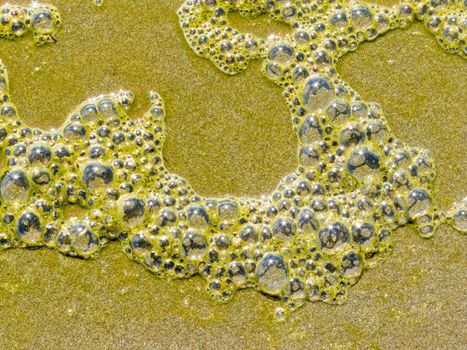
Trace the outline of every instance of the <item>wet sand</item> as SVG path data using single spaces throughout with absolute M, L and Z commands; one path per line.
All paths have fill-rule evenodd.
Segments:
M 169 281 L 157 278 L 126 258 L 117 243 L 110 244 L 97 260 L 84 261 L 67 257 L 49 249 L 4 251 L 0 253 L 0 348 L 60 349 L 65 348 L 219 348 L 376 349 L 462 349 L 467 343 L 467 334 L 464 325 L 467 315 L 466 238 L 447 226 L 441 226 L 433 239 L 423 241 L 410 226 L 394 233 L 394 252 L 370 271 L 350 290 L 346 303 L 340 306 L 307 303 L 284 323 L 273 322 L 274 301 L 251 290 L 240 291 L 228 305 L 210 301 L 201 278 Z M 87 97 L 125 87 L 135 92 L 137 99 L 131 114 L 139 118 L 148 106 L 147 92 L 157 90 L 166 101 L 168 136 L 164 152 L 169 169 L 187 178 L 202 195 L 258 195 L 271 191 L 280 178 L 295 168 L 297 140 L 291 130 L 289 115 L 279 89 L 262 76 L 257 61 L 242 75 L 228 78 L 209 62 L 196 56 L 186 44 L 178 24 L 176 13 L 181 1 L 148 1 L 108 0 L 100 10 L 83 0 L 49 1 L 60 8 L 65 26 L 57 36 L 58 44 L 37 49 L 29 36 L 12 43 L 4 40 L 0 44 L 0 56 L 10 71 L 12 98 L 28 125 L 46 128 L 58 127 L 75 105 Z M 445 53 L 420 24 L 407 29 L 392 32 L 342 59 L 337 70 L 365 99 L 381 102 L 391 128 L 403 142 L 432 150 L 438 170 L 436 196 L 441 208 L 446 209 L 466 194 L 467 145 L 464 140 L 467 130 L 465 122 L 467 63 L 459 57 Z M 261 34 L 272 31 L 282 35 L 288 28 L 263 21 L 256 25 L 237 18 L 237 23 Z

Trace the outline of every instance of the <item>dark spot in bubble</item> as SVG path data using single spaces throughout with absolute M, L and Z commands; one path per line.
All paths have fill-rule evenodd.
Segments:
M 134 197 L 133 198 L 129 198 L 124 200 L 123 207 L 123 219 L 126 223 L 127 222 L 134 219 L 139 219 L 143 217 L 144 215 L 145 210 L 145 206 L 144 201 L 138 198 Z
M 369 223 L 363 223 L 361 224 L 356 224 L 352 225 L 352 237 L 354 242 L 360 245 L 363 245 L 367 243 L 373 238 L 375 234 L 375 230 L 373 224 Z
M 318 151 L 315 147 L 311 145 L 307 145 L 307 146 L 301 148 L 300 152 L 299 157 L 301 164 L 308 167 L 316 164 L 319 162 L 320 156 Z
M 100 127 L 97 131 L 98 136 L 107 138 L 108 137 L 110 136 L 111 132 L 111 130 L 109 128 L 104 126 L 105 127 Z
M 310 41 L 310 37 L 308 33 L 304 31 L 300 31 L 295 34 L 295 38 L 299 44 L 304 44 Z
M 418 188 L 416 188 L 409 193 L 408 198 L 408 212 L 411 218 L 416 218 L 421 216 L 425 214 L 430 210 L 432 205 L 432 201 L 430 196 L 426 190 Z
M 327 204 L 323 199 L 317 198 L 315 199 L 313 199 L 310 204 L 310 208 L 312 208 L 315 212 L 319 212 L 324 211 L 327 209 Z
M 13 154 L 17 157 L 23 155 L 26 151 L 26 146 L 23 144 L 18 144 L 15 148 L 13 152 Z
M 83 121 L 88 122 L 96 120 L 98 116 L 98 111 L 95 105 L 90 104 L 83 107 L 80 112 L 81 117 Z
M 2 180 L 0 186 L 0 192 L 2 197 L 6 202 L 19 201 L 26 201 L 29 196 L 30 183 L 26 173 L 19 169 L 15 169 L 8 172 Z
M 207 243 L 205 237 L 200 233 L 193 231 L 188 231 L 184 237 L 182 243 L 182 253 L 187 259 L 192 260 L 196 260 L 201 259 L 204 255 L 206 251 L 207 247 Z
M 238 284 L 243 282 L 246 278 L 246 272 L 244 267 L 242 263 L 238 262 L 232 262 L 229 267 L 228 272 L 229 277 L 236 283 Z
M 11 224 L 14 220 L 14 215 L 10 214 L 5 214 L 3 217 L 3 222 L 7 225 Z
M 187 213 L 188 219 L 192 227 L 199 228 L 203 228 L 207 227 L 210 223 L 210 218 L 206 210 L 202 207 L 198 205 L 192 205 L 187 209 Z
M 64 136 L 67 138 L 74 139 L 72 140 L 83 139 L 86 135 L 86 130 L 83 125 L 82 125 L 78 123 L 72 123 L 65 127 L 64 132 Z
M 346 26 L 348 22 L 347 17 L 347 15 L 343 12 L 338 12 L 332 16 L 330 20 L 331 25 L 332 25 L 335 27 L 342 27 Z
M 229 200 L 225 200 L 225 201 L 220 202 L 218 208 L 218 213 L 221 219 L 224 220 L 233 220 L 237 218 L 238 214 L 238 205 L 233 201 Z
M 27 238 L 28 241 L 34 241 L 38 239 L 42 231 L 42 229 L 39 217 L 35 214 L 31 212 L 25 212 L 19 219 L 17 225 L 17 231 L 19 236 Z
M 299 82 L 305 79 L 309 76 L 309 73 L 307 69 L 301 66 L 298 66 L 294 68 L 293 74 L 293 78 L 295 82 Z
M 310 143 L 318 141 L 322 138 L 323 131 L 317 116 L 311 115 L 306 117 L 301 126 L 299 135 L 301 139 L 304 143 Z
M 380 157 L 371 149 L 367 147 L 360 147 L 352 152 L 347 163 L 347 167 L 350 173 L 353 175 L 355 174 L 357 169 L 365 166 L 373 170 L 380 168 Z
M 103 185 L 107 185 L 113 182 L 114 178 L 114 174 L 112 168 L 108 166 L 104 165 L 100 163 L 89 163 L 85 168 L 83 172 L 82 179 L 83 182 L 88 189 L 94 189 L 99 187 Z
M 152 243 L 150 242 L 144 233 L 137 233 L 133 235 L 132 235 L 130 239 L 130 244 L 133 251 L 137 254 L 141 255 L 149 253 L 153 247 Z
M 275 221 L 272 228 L 272 231 L 274 235 L 277 239 L 283 240 L 287 240 L 292 239 L 296 232 L 296 226 L 295 222 L 290 219 L 286 218 L 278 217 Z
M 224 250 L 229 248 L 231 243 L 230 240 L 229 236 L 225 235 L 221 235 L 217 237 L 215 241 L 216 245 L 219 249 Z
M 260 238 L 262 242 L 267 241 L 272 239 L 272 233 L 271 229 L 267 226 L 265 226 L 261 228 L 260 234 Z
M 3 142 L 6 137 L 7 137 L 8 133 L 5 128 L 0 128 L 0 142 Z
M 358 254 L 354 252 L 348 252 L 343 256 L 342 261 L 342 273 L 346 276 L 356 276 L 360 274 L 361 270 L 362 260 Z
M 0 115 L 4 117 L 10 118 L 14 118 L 17 116 L 17 112 L 15 107 L 11 104 L 7 103 L 4 103 L 0 111 Z
M 42 169 L 38 169 L 33 172 L 32 177 L 33 182 L 41 186 L 46 185 L 51 181 L 51 177 L 49 173 L 46 170 Z
M 344 244 L 349 243 L 349 232 L 346 226 L 339 222 L 335 222 L 335 223 L 324 228 L 319 231 L 319 240 L 320 248 L 323 249 L 333 250 Z
M 155 270 L 159 269 L 162 265 L 162 257 L 154 252 L 152 252 L 146 257 L 145 262 L 146 266 L 147 266 L 151 269 Z
M 289 272 L 287 264 L 281 256 L 273 253 L 267 253 L 262 259 L 257 266 L 256 271 L 256 275 L 260 289 L 264 292 L 268 294 L 275 295 L 280 293 L 287 285 Z
M 306 208 L 301 210 L 299 215 L 297 219 L 298 224 L 298 228 L 306 233 L 317 231 L 319 227 L 319 223 L 314 213 L 309 209 L 306 209 Z
M 245 226 L 240 232 L 240 237 L 243 241 L 248 242 L 255 242 L 258 240 L 258 236 L 253 226 L 249 225 Z
M 40 33 L 43 34 L 51 33 L 54 28 L 53 17 L 52 15 L 49 11 L 43 10 L 40 11 L 35 13 L 32 18 L 32 25 L 35 30 Z
M 305 109 L 312 112 L 326 107 L 331 101 L 334 96 L 334 92 L 330 84 L 327 79 L 321 76 L 311 76 L 307 81 L 303 90 L 302 99 Z
M 294 51 L 292 47 L 288 45 L 281 43 L 279 43 L 272 47 L 269 52 L 268 57 L 271 60 L 283 64 L 289 63 L 293 59 L 294 55 Z
M 98 108 L 104 118 L 106 119 L 117 116 L 118 114 L 115 105 L 112 101 L 108 100 L 104 100 L 99 103 Z
M 176 215 L 174 211 L 170 209 L 163 209 L 157 219 L 157 225 L 163 227 L 167 226 L 171 226 L 175 223 L 176 219 Z
M 68 230 L 70 237 L 70 241 L 74 249 L 80 254 L 88 254 L 93 252 L 97 250 L 99 241 L 97 237 L 93 231 L 85 225 L 81 223 L 77 223 L 70 226 Z
M 103 157 L 105 154 L 105 149 L 101 146 L 94 146 L 89 150 L 89 154 L 90 158 L 94 159 Z
M 125 140 L 125 135 L 122 133 L 121 132 L 114 134 L 114 136 L 112 138 L 113 143 L 117 145 L 118 145 L 124 142 Z
M 13 20 L 11 26 L 11 30 L 14 34 L 19 35 L 21 35 L 25 28 L 25 24 L 21 21 L 17 20 Z
M 352 24 L 358 28 L 361 29 L 365 29 L 371 26 L 372 20 L 373 17 L 371 13 L 367 8 L 363 7 L 356 7 L 351 10 L 351 14 Z
M 31 148 L 29 152 L 28 159 L 31 164 L 41 163 L 41 164 L 45 165 L 51 160 L 52 154 L 51 150 L 49 148 L 42 145 L 38 145 L 40 146 L 35 146 Z
M 326 270 L 327 270 L 332 273 L 336 271 L 337 271 L 337 269 L 333 264 L 328 262 L 328 263 L 325 264 L 325 266 Z
M 71 153 L 67 147 L 63 146 L 55 150 L 55 156 L 61 159 L 61 158 L 70 157 L 71 155 Z

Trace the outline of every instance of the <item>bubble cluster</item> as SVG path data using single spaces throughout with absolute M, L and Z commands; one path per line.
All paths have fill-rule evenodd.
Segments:
M 15 39 L 22 36 L 28 32 L 32 32 L 35 43 L 40 45 L 57 41 L 53 38 L 61 25 L 61 17 L 56 7 L 38 3 L 32 3 L 31 6 L 23 6 L 7 4 L 0 6 L 0 37 L 11 39 Z
M 437 41 L 447 52 L 456 53 L 464 57 L 467 57 L 467 38 L 466 34 L 467 28 L 467 1 L 463 0 L 435 0 L 429 1 L 415 0 L 411 0 L 409 4 L 404 4 L 401 8 L 401 13 L 404 13 L 404 16 L 416 16 L 416 18 L 423 21 L 426 27 L 431 32 L 436 36 Z
M 435 171 L 431 155 L 425 150 L 405 145 L 390 131 L 381 108 L 377 103 L 364 101 L 336 72 L 337 59 L 366 40 L 372 40 L 388 30 L 408 25 L 421 7 L 420 2 L 405 3 L 393 8 L 339 0 L 317 1 L 247 0 L 243 1 L 187 0 L 179 10 L 180 22 L 189 44 L 197 54 L 207 58 L 228 75 L 243 71 L 251 59 L 262 59 L 264 74 L 282 88 L 291 114 L 292 126 L 299 140 L 297 169 L 280 181 L 275 191 L 260 198 L 204 198 L 197 194 L 186 180 L 168 171 L 164 164 L 162 149 L 165 137 L 163 101 L 157 93 L 150 93 L 151 107 L 141 120 L 130 119 L 126 113 L 135 97 L 127 90 L 86 100 L 72 112 L 58 131 L 48 132 L 24 126 L 10 100 L 7 72 L 3 64 L 0 69 L 0 92 L 2 96 L 0 119 L 0 140 L 7 164 L 2 171 L 0 181 L 1 209 L 0 248 L 48 246 L 70 255 L 92 258 L 110 240 L 119 239 L 127 255 L 157 275 L 182 278 L 198 274 L 205 278 L 207 291 L 215 300 L 228 301 L 239 288 L 254 288 L 279 300 L 282 306 L 276 310 L 279 319 L 308 301 L 342 302 L 349 286 L 356 282 L 375 256 L 385 252 L 391 244 L 391 231 L 412 222 L 422 237 L 430 237 L 445 218 L 436 209 L 431 192 Z M 233 10 L 250 17 L 265 14 L 292 26 L 293 34 L 282 38 L 272 36 L 264 40 L 237 31 L 230 26 L 227 16 Z M 460 230 L 466 231 L 465 201 L 454 208 L 447 220 Z M 85 208 L 85 214 L 70 220 L 65 219 L 64 210 L 73 204 Z M 449 9 L 462 9 L 451 4 Z

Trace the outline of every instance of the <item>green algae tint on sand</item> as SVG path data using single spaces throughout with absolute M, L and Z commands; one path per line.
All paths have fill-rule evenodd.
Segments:
M 336 60 L 365 41 L 372 40 L 389 30 L 407 26 L 416 18 L 424 21 L 446 51 L 465 56 L 465 8 L 463 4 L 443 4 L 432 8 L 423 2 L 405 3 L 393 8 L 358 3 L 336 2 L 320 4 L 279 2 L 243 3 L 186 1 L 179 10 L 180 23 L 188 43 L 198 55 L 208 58 L 225 73 L 235 74 L 245 69 L 251 59 L 262 59 L 264 74 L 283 89 L 299 144 L 297 169 L 281 181 L 273 193 L 259 198 L 207 198 L 198 196 L 186 180 L 169 172 L 164 163 L 162 148 L 166 135 L 164 124 L 165 107 L 158 93 L 150 93 L 151 107 L 141 120 L 131 120 L 125 113 L 133 101 L 133 93 L 124 90 L 90 99 L 77 106 L 58 131 L 46 132 L 24 126 L 11 102 L 8 71 L 2 66 L 2 141 L 7 165 L 3 170 L 0 190 L 2 197 L 2 244 L 4 248 L 49 246 L 72 256 L 93 257 L 110 240 L 119 239 L 127 255 L 158 275 L 181 278 L 199 274 L 205 279 L 208 291 L 215 300 L 229 300 L 236 290 L 251 287 L 277 298 L 282 306 L 275 311 L 279 319 L 308 300 L 336 303 L 344 299 L 348 286 L 354 284 L 377 255 L 389 249 L 391 230 L 413 222 L 423 237 L 430 237 L 438 224 L 447 219 L 436 210 L 431 188 L 434 177 L 433 163 L 428 151 L 403 145 L 389 129 L 379 104 L 364 101 L 336 72 Z M 265 40 L 230 28 L 227 13 L 237 11 L 246 16 L 264 14 L 291 25 L 293 33 L 286 37 L 269 37 Z M 459 229 L 465 231 L 465 202 L 454 206 L 446 218 Z M 78 205 L 86 210 L 81 217 L 66 221 L 63 210 L 70 205 Z

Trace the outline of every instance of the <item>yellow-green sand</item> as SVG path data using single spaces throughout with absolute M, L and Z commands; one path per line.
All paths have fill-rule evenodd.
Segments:
M 82 285 L 76 282 L 80 277 L 72 278 L 80 287 L 77 288 L 76 303 L 68 297 L 67 307 L 64 307 L 63 319 L 70 317 L 68 323 L 60 323 L 61 328 L 70 326 L 70 320 L 76 320 L 87 314 L 98 325 L 100 321 L 105 327 L 92 326 L 93 333 L 112 329 L 113 335 L 107 338 L 95 338 L 94 344 L 103 344 L 104 341 L 114 342 L 114 344 L 125 344 L 123 339 L 133 339 L 128 341 L 141 346 L 145 341 L 137 336 L 131 338 L 138 328 L 138 334 L 145 335 L 146 343 L 150 342 L 161 347 L 171 344 L 173 347 L 184 345 L 183 341 L 190 342 L 195 347 L 204 344 L 215 348 L 218 341 L 227 346 L 226 338 L 238 345 L 238 339 L 242 333 L 244 342 L 252 342 L 248 345 L 266 345 L 271 341 L 272 345 L 285 346 L 292 341 L 293 345 L 302 342 L 304 348 L 310 341 L 316 342 L 316 346 L 333 343 L 342 347 L 358 346 L 358 344 L 369 347 L 372 344 L 379 344 L 381 347 L 391 347 L 392 344 L 385 337 L 395 337 L 401 347 L 404 341 L 418 341 L 421 348 L 423 344 L 440 344 L 449 348 L 449 341 L 459 345 L 465 335 L 445 331 L 451 339 L 437 337 L 437 332 L 427 330 L 427 324 L 433 328 L 450 326 L 449 319 L 451 319 L 453 324 L 462 320 L 462 314 L 457 315 L 448 308 L 451 307 L 461 313 L 463 301 L 461 272 L 466 258 L 462 255 L 462 239 L 445 226 L 441 227 L 434 239 L 428 241 L 417 241 L 412 230 L 407 228 L 397 233 L 395 238 L 397 254 L 392 255 L 384 264 L 378 264 L 378 269 L 368 271 L 359 284 L 351 290 L 350 296 L 344 305 L 339 307 L 326 306 L 320 303 L 312 305 L 308 304 L 299 311 L 290 316 L 289 323 L 281 325 L 272 324 L 269 319 L 271 302 L 251 292 L 242 292 L 226 305 L 219 305 L 205 299 L 204 284 L 199 280 L 165 282 L 156 278 L 153 278 L 136 266 L 130 266 L 114 246 L 104 250 L 103 255 L 96 261 L 78 261 L 60 256 L 52 251 L 43 250 L 35 251 L 10 250 L 2 253 L 1 259 L 7 259 L 8 263 L 1 263 L 16 272 L 12 275 L 16 279 L 9 282 L 10 275 L 8 272 L 2 281 L 5 281 L 5 293 L 13 293 L 1 299 L 7 305 L 13 305 L 22 298 L 17 296 L 29 290 L 33 296 L 41 284 L 51 285 L 53 296 L 38 296 L 31 299 L 31 303 L 39 303 L 38 307 L 57 312 L 57 315 L 45 325 L 37 323 L 39 329 L 44 327 L 58 328 L 54 322 L 59 322 L 60 309 L 44 303 L 44 300 L 53 300 L 54 304 L 67 298 L 58 294 L 65 295 L 69 289 L 66 286 L 74 282 L 64 282 L 63 293 L 55 285 L 60 282 L 52 282 L 54 277 L 45 278 L 43 273 L 35 274 L 31 269 L 38 268 L 36 264 L 40 264 L 42 255 L 53 266 L 54 262 L 60 261 L 56 268 L 66 268 L 60 265 L 75 266 L 75 273 L 82 273 Z M 140 82 L 148 85 L 139 90 L 121 82 L 105 91 L 95 75 L 93 78 L 81 76 L 82 67 L 87 65 L 76 66 L 76 76 L 83 79 L 82 84 L 76 83 L 77 86 L 87 90 L 95 79 L 96 89 L 91 91 L 85 90 L 83 95 L 65 105 L 63 101 L 63 113 L 54 112 L 54 115 L 64 115 L 69 112 L 69 106 L 75 105 L 87 97 L 106 91 L 115 91 L 122 87 L 130 88 L 136 93 L 137 101 L 142 101 L 148 90 L 156 89 L 164 98 L 168 109 L 167 125 L 169 128 L 166 146 L 163 153 L 168 161 L 173 157 L 173 168 L 170 163 L 166 163 L 170 170 L 183 175 L 194 185 L 195 189 L 204 195 L 254 195 L 272 190 L 279 178 L 292 170 L 295 162 L 295 147 L 293 135 L 290 135 L 289 116 L 287 109 L 284 110 L 280 92 L 259 75 L 257 66 L 250 67 L 246 75 L 223 80 L 223 76 L 214 71 L 213 66 L 191 54 L 189 50 L 184 51 L 186 44 L 180 39 L 180 47 L 174 56 L 184 56 L 197 67 L 203 67 L 203 63 L 206 63 L 205 76 L 201 68 L 199 79 L 210 83 L 205 84 L 210 87 L 217 79 L 222 82 L 219 86 L 229 84 L 225 90 L 224 104 L 229 95 L 237 95 L 231 98 L 235 100 L 244 88 L 245 85 L 252 86 L 252 91 L 255 91 L 253 102 L 247 106 L 251 106 L 253 117 L 258 118 L 260 125 L 266 125 L 265 129 L 272 130 L 270 134 L 253 133 L 254 137 L 241 143 L 241 147 L 252 147 L 252 153 L 259 138 L 264 137 L 267 144 L 277 135 L 278 143 L 273 152 L 269 151 L 272 147 L 263 147 L 264 155 L 260 161 L 264 161 L 267 168 L 265 173 L 255 186 L 249 175 L 239 179 L 238 190 L 229 186 L 235 186 L 239 170 L 242 170 L 249 160 L 245 160 L 231 172 L 236 174 L 230 176 L 223 165 L 205 159 L 205 166 L 218 166 L 216 173 L 224 174 L 224 181 L 231 183 L 216 185 L 211 174 L 213 171 L 207 171 L 206 168 L 198 171 L 186 166 L 183 160 L 177 161 L 176 152 L 171 156 L 170 143 L 176 141 L 178 130 L 175 130 L 172 134 L 170 126 L 177 125 L 173 129 L 179 129 L 188 118 L 193 119 L 187 128 L 188 131 L 208 113 L 214 114 L 221 128 L 225 115 L 226 106 L 217 106 L 219 112 L 215 114 L 215 103 L 205 97 L 209 95 L 213 100 L 223 91 L 215 87 L 201 95 L 198 102 L 190 100 L 188 104 L 183 98 L 176 96 L 179 90 L 172 91 L 174 98 L 182 106 L 186 103 L 186 115 L 182 115 L 171 108 L 179 108 L 170 102 L 170 89 L 164 92 L 158 78 L 154 79 L 154 83 Z M 448 166 L 443 166 L 443 155 L 453 155 L 446 158 L 446 163 L 453 167 L 453 156 L 457 160 L 455 164 L 462 170 L 465 169 L 465 160 L 458 155 L 462 154 L 462 150 L 446 143 L 452 137 L 462 140 L 466 128 L 458 116 L 458 111 L 462 111 L 462 98 L 455 99 L 454 103 L 447 103 L 437 88 L 435 96 L 438 96 L 437 100 L 433 98 L 434 91 L 418 91 L 416 93 L 421 95 L 420 105 L 411 104 L 401 110 L 407 111 L 406 120 L 419 120 L 420 106 L 427 108 L 422 97 L 430 99 L 433 104 L 430 110 L 438 108 L 444 115 L 444 121 L 454 119 L 459 123 L 449 135 L 433 132 L 433 126 L 427 128 L 429 131 L 423 135 L 419 129 L 398 130 L 397 126 L 402 117 L 395 114 L 392 117 L 388 108 L 393 107 L 397 111 L 399 102 L 391 104 L 384 88 L 387 86 L 387 74 L 395 77 L 401 87 L 407 87 L 407 92 L 397 97 L 400 99 L 405 97 L 414 91 L 414 82 L 411 83 L 408 79 L 406 84 L 403 80 L 408 78 L 396 74 L 401 74 L 397 66 L 394 67 L 389 63 L 378 70 L 379 74 L 374 74 L 371 67 L 376 64 L 375 56 L 381 63 L 390 60 L 403 63 L 408 61 L 407 54 L 396 53 L 404 45 L 417 47 L 418 53 L 423 49 L 429 52 L 430 58 L 424 61 L 422 55 L 414 53 L 414 56 L 420 61 L 420 73 L 431 69 L 446 69 L 439 76 L 449 81 L 437 83 L 448 91 L 457 91 L 462 94 L 462 81 L 465 80 L 464 60 L 448 55 L 438 48 L 430 35 L 427 34 L 421 26 L 412 27 L 405 32 L 390 33 L 375 43 L 363 45 L 360 50 L 364 53 L 348 55 L 337 69 L 366 100 L 375 100 L 382 104 L 386 117 L 395 135 L 396 134 L 400 139 L 412 145 L 420 146 L 435 150 L 435 162 L 438 165 L 438 179 L 435 188 L 439 191 L 439 203 L 443 204 L 442 209 L 448 210 L 453 201 L 458 201 L 462 198 L 466 182 L 462 183 L 462 174 L 451 173 Z M 51 112 L 46 101 L 54 98 L 55 93 L 43 92 L 44 84 L 49 84 L 49 80 L 37 82 L 36 91 L 31 91 L 29 98 L 25 90 L 31 88 L 34 89 L 34 80 L 26 77 L 25 90 L 18 90 L 22 79 L 17 78 L 28 69 L 21 68 L 31 64 L 26 60 L 18 59 L 29 44 L 30 52 L 39 52 L 26 41 L 5 44 L 9 54 L 1 56 L 11 72 L 12 95 L 22 115 L 27 115 L 19 100 L 25 99 L 24 103 L 36 103 L 39 106 L 41 99 L 45 113 L 34 113 L 36 118 Z M 185 148 L 184 143 L 189 142 L 192 138 L 197 144 L 205 144 L 201 134 L 196 142 L 196 132 L 190 132 L 190 140 L 181 136 L 179 152 L 185 151 L 186 158 L 193 158 L 193 151 L 200 152 L 199 157 L 214 157 L 222 146 L 222 141 L 217 149 L 212 146 L 199 150 L 193 147 Z M 41 61 L 53 53 L 47 53 L 48 50 L 57 50 L 59 45 L 65 45 L 66 26 L 72 28 L 72 16 L 67 21 L 65 9 L 74 5 L 55 4 L 62 9 L 64 22 L 69 24 L 64 26 L 62 32 L 56 36 L 60 43 L 55 47 L 40 48 Z M 264 116 L 256 112 L 256 105 L 251 106 L 253 103 L 260 103 L 263 100 L 260 95 L 265 95 L 264 100 L 268 101 L 264 108 L 277 105 L 278 117 L 274 119 L 273 126 L 266 123 L 271 123 L 271 114 Z M 21 288 L 17 279 L 24 275 L 14 263 L 15 259 L 22 269 L 28 269 L 30 278 L 42 279 L 42 282 L 35 280 L 29 288 Z M 269 162 L 277 155 L 275 164 L 283 162 L 289 148 L 290 165 L 274 174 Z M 20 332 L 22 327 L 17 327 L 19 322 L 11 323 L 10 331 L 6 331 L 7 336 L 17 340 L 21 344 L 27 344 L 27 340 L 20 336 L 22 333 L 15 333 L 15 328 Z M 109 1 L 102 9 L 106 9 L 102 13 L 104 19 L 124 7 L 124 4 L 111 4 Z M 230 152 L 228 159 L 222 158 L 224 163 L 237 161 L 237 159 L 246 155 L 249 151 L 239 153 Z M 34 317 L 40 318 L 40 311 L 31 307 L 23 309 L 23 312 L 29 312 L 29 322 L 34 322 Z M 177 324 L 177 329 L 181 329 L 180 337 L 172 336 L 161 340 L 165 332 L 170 332 L 175 327 L 170 322 Z M 174 39 L 181 34 L 175 25 L 177 24 L 175 16 L 173 22 L 174 27 L 170 29 L 158 29 L 168 35 L 171 29 Z M 116 291 L 110 297 L 104 293 L 98 293 L 97 289 L 108 289 L 123 292 L 120 297 L 116 297 Z M 53 341 L 46 337 L 35 336 L 30 342 L 46 341 L 48 344 L 58 344 L 56 339 Z M 142 25 L 145 28 L 149 27 L 149 21 L 154 21 L 162 9 L 154 9 L 154 13 L 148 13 L 148 25 Z M 446 302 L 438 309 L 434 307 L 423 307 L 431 300 Z M 155 53 L 161 64 L 168 64 L 161 53 L 164 52 L 160 47 Z M 359 66 L 358 71 L 348 61 L 358 61 L 358 64 L 368 68 L 368 75 L 360 73 L 366 71 Z M 402 330 L 413 335 L 419 325 L 421 337 L 411 337 L 408 340 Z M 84 46 L 87 40 L 77 38 L 83 35 L 92 35 L 80 27 L 76 40 L 82 40 Z M 207 173 L 204 176 L 208 180 L 196 186 L 198 173 Z M 115 327 L 115 319 L 121 320 L 128 311 L 129 320 L 121 323 L 120 327 Z M 105 70 L 106 64 L 111 65 L 112 60 L 100 59 L 99 67 Z M 177 84 L 177 73 L 166 79 L 169 85 Z M 274 131 L 273 127 L 279 128 L 276 120 L 281 120 L 281 114 L 284 120 L 282 131 Z M 88 57 L 96 57 L 96 52 L 106 56 L 108 53 L 102 48 L 99 51 L 90 52 Z M 117 309 L 121 297 L 128 302 L 127 309 L 123 306 Z M 164 17 L 171 18 L 169 13 L 173 13 L 180 4 L 167 10 Z M 48 336 L 68 333 L 66 331 L 47 331 Z M 157 69 L 151 65 L 148 68 L 147 61 L 141 63 L 141 69 Z M 225 134 L 239 132 L 231 128 L 220 130 Z M 105 288 L 103 282 L 100 285 L 92 281 L 108 280 L 112 288 L 107 284 Z M 134 14 L 141 22 L 145 19 L 137 12 L 143 10 L 140 7 Z M 237 93 L 230 82 L 240 81 Z M 208 104 L 209 108 L 191 112 L 195 108 Z M 105 270 L 105 278 L 98 271 L 90 272 L 85 269 Z M 85 332 L 86 327 L 72 331 L 78 337 L 79 332 Z M 77 60 L 85 60 L 87 55 L 77 54 Z M 446 190 L 438 184 L 442 181 L 450 186 Z M 129 50 L 128 57 L 133 57 L 138 50 Z M 197 129 L 205 129 L 212 117 Z M 427 294 L 430 285 L 437 286 L 437 289 Z M 114 62 L 122 60 L 125 52 L 121 50 L 119 60 L 114 58 Z M 380 85 L 381 98 L 371 95 L 377 92 Z M 255 194 L 258 185 L 268 186 Z M 412 72 L 418 78 L 421 74 L 417 74 L 413 65 L 410 65 Z M 193 283 L 199 286 L 200 290 L 197 292 L 192 289 Z M 207 329 L 200 329 L 194 325 L 198 322 Z M 275 153 L 283 147 L 285 149 L 281 156 Z M 288 147 L 283 146 L 283 140 L 290 140 Z M 73 341 L 72 338 L 61 337 L 62 341 Z M 96 303 L 101 302 L 104 310 L 97 310 L 99 307 Z M 168 45 L 165 49 L 169 52 L 175 48 Z M 109 317 L 110 310 L 115 310 L 115 316 Z M 58 67 L 44 66 L 44 69 L 58 69 Z M 242 108 L 242 101 L 232 102 Z M 34 120 L 25 118 L 29 124 L 34 124 Z M 55 89 L 55 83 L 50 82 L 50 89 Z M 133 64 L 127 75 L 131 75 L 131 70 L 136 69 Z M 4 317 L 10 320 L 15 318 L 6 314 Z M 59 108 L 58 98 L 53 108 Z M 447 271 L 450 271 L 451 275 L 440 276 Z M 33 333 L 31 325 L 24 327 Z M 394 279 L 401 281 L 401 283 L 394 285 Z M 125 293 L 124 285 L 131 286 Z M 115 332 L 122 332 L 124 336 L 118 336 Z M 39 119 L 35 119 L 38 126 L 41 126 Z M 433 62 L 443 62 L 443 65 L 437 65 Z M 25 75 L 31 75 L 34 67 Z M 70 74 L 74 71 L 68 68 L 65 68 Z M 66 94 L 66 98 L 72 97 L 74 94 Z M 5 56 L 11 55 L 10 63 Z M 171 315 L 171 317 L 165 316 L 158 322 L 162 315 Z M 148 106 L 142 106 L 141 111 L 144 111 Z M 109 25 L 98 23 L 109 29 Z M 139 73 L 135 71 L 135 82 Z M 29 263 L 24 263 L 24 259 L 30 259 Z M 95 73 L 93 69 L 93 74 L 105 74 L 106 72 Z M 121 67 L 125 73 L 128 67 Z M 243 136 L 248 130 L 241 130 Z M 250 192 L 244 188 L 253 187 Z M 93 291 L 88 290 L 91 286 L 96 289 Z M 407 305 L 413 305 L 413 312 Z M 257 158 L 257 154 L 252 154 L 253 159 Z M 421 33 L 415 37 L 411 33 Z M 393 45 L 394 50 L 386 50 Z M 43 74 L 40 69 L 35 74 Z M 174 167 L 179 166 L 182 169 L 179 171 Z M 12 307 L 11 312 L 19 312 Z M 266 305 L 264 312 L 259 311 Z M 126 332 L 131 326 L 133 331 Z M 67 62 L 63 61 L 60 64 L 67 65 Z M 252 84 L 258 84 L 256 90 Z M 263 87 L 264 94 L 258 88 Z M 56 120 L 56 117 L 51 117 L 49 120 Z M 424 142 L 430 142 L 428 148 Z M 412 314 L 420 318 L 411 318 Z M 163 323 L 156 329 L 156 324 Z M 116 67 L 108 67 L 110 71 Z M 179 74 L 187 74 L 187 72 L 179 72 Z M 42 98 L 38 94 L 45 93 Z M 411 139 L 419 136 L 419 140 Z M 18 51 L 14 60 L 15 50 Z M 66 57 L 70 54 L 61 53 Z M 55 127 L 62 123 L 56 122 Z M 436 157 L 439 152 L 441 159 Z M 438 286 L 446 285 L 445 289 Z M 82 5 L 75 5 L 81 9 Z M 100 35 L 104 34 L 104 31 L 100 31 Z M 76 87 L 69 91 L 76 91 Z M 333 332 L 333 325 L 337 324 Z M 399 94 L 396 90 L 393 95 Z M 74 46 L 69 42 L 70 48 Z M 87 323 L 82 319 L 83 325 Z M 163 72 L 158 72 L 163 77 Z M 432 119 L 437 119 L 437 114 Z M 379 52 L 373 52 L 379 48 Z M 193 113 L 193 117 L 187 115 Z M 185 290 L 191 291 L 187 294 Z M 68 79 L 64 83 L 68 84 Z M 449 314 L 449 319 L 445 315 Z

